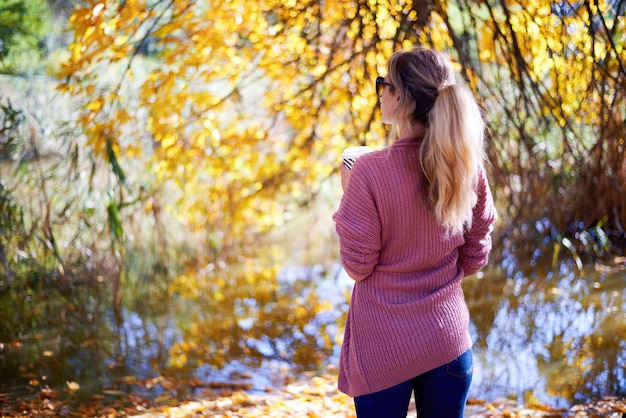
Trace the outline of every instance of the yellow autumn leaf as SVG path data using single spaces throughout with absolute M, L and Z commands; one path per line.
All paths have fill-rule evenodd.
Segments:
M 73 392 L 77 391 L 80 387 L 80 386 L 77 382 L 71 381 L 66 381 L 66 385 L 69 392 Z
M 102 98 L 96 98 L 87 104 L 87 109 L 95 113 L 99 112 L 102 108 L 104 104 L 104 99 Z

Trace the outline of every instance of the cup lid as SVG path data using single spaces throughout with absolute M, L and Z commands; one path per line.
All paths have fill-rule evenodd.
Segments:
M 354 147 L 350 147 L 345 149 L 342 153 L 342 158 L 357 158 L 362 155 L 372 151 L 368 146 L 356 146 Z

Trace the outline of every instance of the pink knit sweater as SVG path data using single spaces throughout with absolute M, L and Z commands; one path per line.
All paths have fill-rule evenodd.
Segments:
M 472 228 L 465 233 L 445 237 L 444 230 L 425 202 L 425 180 L 419 160 L 419 148 L 421 141 L 415 138 L 402 138 L 387 149 L 370 153 L 359 158 L 355 164 L 339 208 L 333 217 L 339 239 L 341 259 L 344 269 L 356 281 L 351 298 L 340 359 L 338 387 L 341 391 L 353 397 L 383 390 L 452 361 L 471 347 L 472 343 L 468 330 L 469 315 L 461 286 L 463 277 L 473 274 L 486 265 L 491 247 L 490 234 L 497 216 L 484 170 L 477 186 L 478 202 L 474 209 Z

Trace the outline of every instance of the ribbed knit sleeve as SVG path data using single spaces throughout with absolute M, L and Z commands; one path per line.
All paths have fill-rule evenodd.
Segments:
M 476 193 L 477 193 L 477 203 L 473 210 L 473 218 L 471 228 L 464 235 L 465 242 L 459 250 L 459 259 L 458 264 L 463 269 L 465 277 L 476 273 L 488 263 L 489 254 L 492 248 L 491 233 L 493 229 L 493 225 L 497 217 L 496 211 L 486 175 L 484 170 L 480 170 L 479 176 Z
M 350 277 L 357 281 L 365 279 L 370 275 L 378 263 L 381 244 L 381 227 L 373 192 L 369 183 L 366 171 L 362 167 L 358 159 L 353 168 L 341 202 L 340 207 L 333 217 L 340 244 L 342 265 Z

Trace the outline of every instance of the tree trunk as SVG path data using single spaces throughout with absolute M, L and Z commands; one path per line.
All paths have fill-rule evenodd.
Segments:
M 2 242 L 0 240 L 0 263 L 2 263 L 3 268 L 4 268 L 7 279 L 7 284 L 10 284 L 12 280 L 12 276 L 8 263 Z

